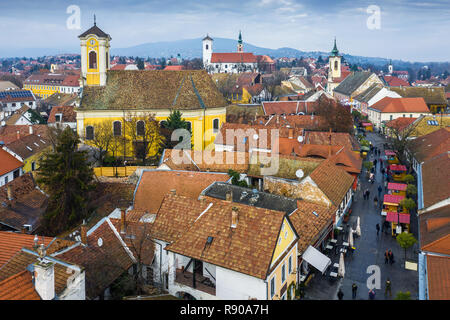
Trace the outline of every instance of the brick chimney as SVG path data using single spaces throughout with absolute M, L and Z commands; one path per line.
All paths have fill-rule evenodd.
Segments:
M 288 137 L 289 139 L 293 139 L 294 133 L 294 129 L 293 128 L 289 128 L 288 131 L 289 136 Z
M 7 185 L 7 197 L 9 201 L 12 201 L 13 200 L 12 193 L 11 185 Z
M 122 208 L 124 209 L 121 209 L 121 225 L 120 232 L 121 234 L 125 234 L 126 232 L 126 209 Z
M 81 242 L 85 245 L 89 244 L 88 243 L 87 238 L 87 227 L 85 221 L 83 221 L 83 223 L 80 228 L 80 230 Z
M 42 300 L 53 300 L 55 297 L 55 286 L 54 267 L 54 263 L 50 261 L 43 260 L 39 261 L 34 264 L 34 281 L 35 289 L 38 293 Z
M 232 202 L 232 191 L 230 191 L 226 193 L 226 199 L 224 199 L 228 202 Z
M 239 215 L 238 212 L 239 209 L 237 207 L 233 207 L 232 209 L 231 216 L 231 228 L 235 228 L 237 227 Z

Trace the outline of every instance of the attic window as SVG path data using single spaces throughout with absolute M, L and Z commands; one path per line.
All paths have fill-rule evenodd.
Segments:
M 317 217 L 319 216 L 317 212 L 313 211 L 312 213 Z
M 61 122 L 62 116 L 62 114 L 55 114 L 55 122 Z
M 28 146 L 26 146 L 27 149 L 31 151 L 33 151 L 33 149 Z

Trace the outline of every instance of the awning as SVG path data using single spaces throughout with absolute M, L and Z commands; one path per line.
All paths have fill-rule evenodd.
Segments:
M 399 222 L 401 223 L 410 224 L 410 214 L 408 214 L 400 213 L 399 216 Z
M 398 213 L 396 212 L 387 212 L 386 221 L 390 222 L 394 222 L 397 223 L 398 221 Z
M 330 258 L 323 254 L 319 251 L 310 245 L 302 255 L 302 259 L 309 263 L 310 264 L 321 272 L 324 273 L 327 268 L 331 263 L 331 262 Z

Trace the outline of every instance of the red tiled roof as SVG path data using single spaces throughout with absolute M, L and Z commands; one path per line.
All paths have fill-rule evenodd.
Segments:
M 404 130 L 406 128 L 416 120 L 419 118 L 412 117 L 414 118 L 408 117 L 401 117 L 396 119 L 395 119 L 388 122 L 386 125 L 388 127 L 396 129 L 400 131 Z
M 296 114 L 302 112 L 305 114 L 309 114 L 317 111 L 317 107 L 318 105 L 317 101 L 308 102 L 304 101 L 263 101 L 262 104 L 265 115 L 269 115 L 276 114 L 280 115 L 284 114 L 287 115 L 292 114 Z
M 420 162 L 425 162 L 430 159 L 438 155 L 450 150 L 450 128 L 442 128 L 433 132 L 418 138 L 414 139 L 411 144 L 411 150 L 415 158 Z
M 20 137 L 25 136 L 30 134 L 30 126 L 34 134 L 42 136 L 47 137 L 48 128 L 47 125 L 7 125 L 0 128 L 0 141 L 2 141 L 6 144 L 18 139 L 18 135 L 20 139 Z M 19 131 L 19 134 L 16 132 Z
M 384 203 L 388 203 L 399 204 L 404 198 L 405 200 L 405 196 L 401 195 L 395 195 L 385 194 L 383 200 Z
M 397 77 L 387 75 L 383 77 L 385 78 L 384 79 L 388 85 L 389 86 L 410 86 L 410 84 L 406 81 Z
M 427 255 L 427 261 L 428 291 L 428 295 L 430 300 L 450 300 L 450 258 L 448 257 L 439 256 Z
M 23 167 L 24 164 L 13 156 L 4 150 L 0 148 L 0 164 L 1 162 L 0 171 L 0 176 L 1 176 L 8 173 L 20 168 Z
M 80 81 L 80 76 L 78 75 L 67 75 L 64 79 L 62 83 L 62 86 L 67 86 L 78 87 L 80 86 L 79 79 Z
M 177 194 L 191 198 L 197 198 L 204 189 L 214 182 L 219 181 L 226 181 L 230 178 L 227 174 L 217 173 L 178 171 L 156 170 L 152 171 L 144 171 L 141 177 L 139 184 L 137 185 L 134 203 L 134 208 L 147 211 L 149 213 L 157 213 L 165 196 L 170 190 L 175 189 Z
M 33 155 L 35 155 L 50 147 L 52 142 L 42 137 L 40 137 L 34 134 L 23 136 L 16 140 L 7 144 L 6 148 L 22 158 L 22 159 L 26 159 Z
M 397 98 L 385 97 L 370 107 L 371 108 L 377 110 L 381 112 L 390 113 L 430 113 L 429 109 L 423 97 L 415 98 Z
M 0 267 L 4 264 L 24 247 L 31 248 L 34 244 L 34 239 L 35 235 L 25 234 L 12 232 L 0 231 Z M 47 247 L 54 238 L 50 237 L 46 237 L 38 236 L 39 244 L 43 243 Z
M 236 52 L 234 53 L 212 53 L 211 59 L 211 63 L 256 63 L 257 61 L 257 57 L 252 53 L 245 53 L 247 52 L 240 53 Z
M 169 65 L 171 66 L 167 66 L 162 70 L 177 71 L 183 70 L 183 66 L 181 65 Z
M 431 252 L 450 255 L 450 204 L 442 207 L 423 213 L 419 215 L 419 221 L 420 225 L 419 229 L 420 233 L 420 244 L 422 251 Z
M 450 182 L 450 152 L 447 151 L 425 162 L 422 166 L 422 173 L 423 197 L 424 207 L 426 208 L 436 203 L 449 198 Z
M 73 106 L 54 106 L 51 111 L 47 122 L 50 123 L 55 123 L 56 121 L 55 115 L 61 113 L 62 117 L 61 122 L 76 122 L 76 114 L 75 110 Z
M 41 300 L 41 299 L 34 287 L 31 274 L 27 269 L 0 282 L 0 300 Z
M 306 133 L 305 139 L 305 143 L 313 144 L 330 145 L 330 144 L 336 146 L 336 145 L 343 146 L 350 150 L 359 150 L 358 144 L 354 137 L 348 133 L 344 133 L 317 131 L 310 131 Z

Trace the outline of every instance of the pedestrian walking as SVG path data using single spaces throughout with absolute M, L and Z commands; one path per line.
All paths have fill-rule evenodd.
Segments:
M 385 257 L 385 264 L 388 264 L 389 260 L 389 252 L 390 251 L 386 250 L 384 255 Z
M 341 289 L 340 288 L 337 294 L 339 300 L 343 300 L 344 293 L 343 293 Z
M 370 173 L 369 179 L 370 183 L 374 184 L 372 183 L 374 183 L 375 176 L 374 178 L 374 173 Z
M 384 184 L 385 192 L 387 192 L 388 185 L 388 181 L 386 180 L 385 179 Z
M 374 167 L 376 167 L 377 163 L 377 159 L 374 159 L 373 162 Z
M 395 262 L 394 259 L 394 255 L 392 251 L 390 249 L 389 251 L 389 262 L 391 265 Z
M 372 289 L 370 289 L 369 292 L 369 298 L 370 300 L 374 300 L 375 298 L 375 291 Z
M 383 176 L 384 179 L 385 169 L 384 168 L 381 168 L 381 172 Z
M 376 209 L 378 205 L 378 199 L 376 195 L 374 198 L 374 205 Z
M 354 284 L 353 282 L 352 287 L 352 299 L 355 299 L 357 294 L 357 288 L 358 288 L 355 282 Z
M 377 235 L 378 237 L 380 229 L 380 225 L 377 223 L 376 225 Z
M 382 190 L 383 189 L 381 185 L 379 185 L 378 188 L 378 197 L 381 198 L 381 194 Z
M 367 200 L 369 200 L 370 194 L 370 190 L 367 189 Z
M 386 297 L 388 292 L 389 292 L 389 296 L 392 297 L 391 288 L 391 282 L 389 278 L 386 280 L 385 289 L 385 295 Z

